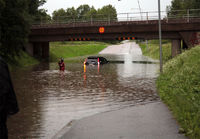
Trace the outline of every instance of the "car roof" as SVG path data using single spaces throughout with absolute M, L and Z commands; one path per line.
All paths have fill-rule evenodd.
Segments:
M 91 59 L 103 58 L 104 57 L 98 56 L 90 56 L 86 58 Z

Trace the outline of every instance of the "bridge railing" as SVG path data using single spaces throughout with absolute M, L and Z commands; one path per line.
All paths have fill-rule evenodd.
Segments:
M 95 25 L 106 25 L 115 24 L 126 23 L 128 24 L 132 22 L 140 24 L 147 23 L 152 23 L 152 21 L 158 20 L 158 12 L 156 11 L 149 11 L 147 12 L 125 13 L 120 13 L 113 15 L 104 15 L 100 14 L 96 15 L 89 15 L 91 16 L 86 15 L 77 17 L 76 18 L 71 16 L 60 16 L 50 20 L 51 21 L 48 21 L 41 19 L 37 22 L 35 22 L 31 25 L 36 26 L 45 26 L 50 25 L 63 26 L 61 25 L 70 26 L 74 26 Z M 189 9 L 187 10 L 177 10 L 165 11 L 161 11 L 161 19 L 167 23 L 168 22 L 176 22 L 181 20 L 183 22 L 191 22 L 196 20 L 194 19 L 200 19 L 200 9 Z

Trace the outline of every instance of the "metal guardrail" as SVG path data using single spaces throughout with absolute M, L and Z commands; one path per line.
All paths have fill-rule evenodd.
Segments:
M 88 25 L 86 26 L 101 25 L 122 24 L 127 23 L 125 24 L 136 23 L 140 24 L 147 23 L 154 23 L 154 21 L 158 20 L 158 12 L 156 11 L 151 11 L 147 12 L 127 13 L 119 13 L 116 15 L 105 15 L 85 16 L 80 16 L 79 18 L 75 18 L 68 16 L 61 16 L 51 20 L 52 21 L 46 21 L 42 19 L 41 18 L 39 22 L 34 22 L 31 27 L 46 26 L 50 25 L 59 26 L 70 26 L 74 27 Z M 183 10 L 165 11 L 161 11 L 161 16 L 162 22 L 167 22 L 165 23 L 171 22 L 175 22 L 179 21 L 184 22 L 191 22 L 196 20 L 194 19 L 200 19 L 200 9 L 189 9 L 187 10 Z

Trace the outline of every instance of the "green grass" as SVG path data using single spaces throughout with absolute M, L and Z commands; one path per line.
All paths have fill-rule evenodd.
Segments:
M 187 51 L 169 61 L 164 65 L 164 69 L 163 74 L 160 75 L 156 82 L 158 91 L 162 100 L 167 104 L 180 124 L 182 128 L 181 130 L 190 138 L 195 139 L 200 138 L 200 46 L 199 46 Z
M 143 54 L 143 55 L 148 56 L 154 59 L 159 59 L 160 54 L 159 45 L 159 41 L 157 40 L 149 40 L 148 43 L 148 47 L 147 47 L 145 42 L 141 43 L 139 43 L 140 46 L 142 50 Z M 171 60 L 171 42 L 167 40 L 163 40 L 162 43 L 163 60 L 164 63 L 168 61 L 170 58 Z
M 13 70 L 16 68 L 22 68 L 37 64 L 40 62 L 36 59 L 28 55 L 26 52 L 22 51 L 20 53 L 20 57 L 17 57 L 16 55 L 15 59 L 15 63 L 8 63 L 10 69 Z
M 76 42 L 56 42 L 50 43 L 50 61 L 58 61 L 58 59 L 62 57 L 63 58 L 71 62 L 75 62 L 80 61 L 81 56 L 89 55 L 94 54 L 96 54 L 105 48 L 109 45 L 110 45 L 110 43 L 100 42 L 85 41 L 83 42 L 80 41 Z

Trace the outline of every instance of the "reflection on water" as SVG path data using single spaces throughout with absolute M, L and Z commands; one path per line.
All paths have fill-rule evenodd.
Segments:
M 117 56 L 106 55 L 105 57 L 117 60 L 124 60 L 124 64 L 116 64 L 112 63 L 101 66 L 83 66 L 83 64 L 66 64 L 66 70 L 64 73 L 57 70 L 57 63 L 43 64 L 31 69 L 17 71 L 12 74 L 12 77 L 20 107 L 20 112 L 16 115 L 8 119 L 9 137 L 10 139 L 23 138 L 50 138 L 52 137 L 69 122 L 80 118 L 98 113 L 122 108 L 142 103 L 146 103 L 159 100 L 155 88 L 155 83 L 156 73 L 158 66 L 155 64 L 137 64 L 130 62 L 133 60 L 145 60 L 141 55 L 134 57 L 128 54 L 125 55 Z

